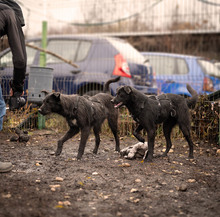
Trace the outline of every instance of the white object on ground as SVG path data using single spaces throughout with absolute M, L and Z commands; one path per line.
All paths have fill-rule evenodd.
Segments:
M 148 149 L 148 144 L 147 142 L 143 143 L 141 142 L 136 143 L 135 145 L 127 147 L 121 150 L 120 153 L 121 155 L 128 159 L 140 158 L 144 158 L 145 156 L 145 154 Z

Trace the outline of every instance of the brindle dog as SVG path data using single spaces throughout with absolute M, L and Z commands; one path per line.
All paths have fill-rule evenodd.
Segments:
M 61 154 L 63 146 L 63 143 L 77 134 L 81 131 L 81 138 L 79 146 L 78 151 L 77 159 L 81 159 L 86 145 L 87 140 L 90 134 L 91 128 L 92 128 L 95 135 L 95 147 L 93 153 L 97 154 L 100 142 L 100 133 L 102 124 L 106 118 L 110 127 L 115 139 L 116 145 L 115 150 L 119 152 L 120 148 L 118 133 L 118 111 L 114 107 L 111 101 L 113 97 L 108 93 L 99 93 L 94 96 L 65 95 L 57 92 L 51 93 L 46 96 L 41 107 L 40 106 L 39 111 L 42 115 L 46 115 L 52 113 L 56 113 L 66 118 L 66 120 L 69 126 L 69 130 L 62 138 L 58 140 L 58 144 L 57 149 L 55 155 L 57 156 Z M 121 77 L 117 77 L 106 82 L 104 86 L 104 92 L 108 92 L 110 84 L 118 81 Z
M 162 156 L 166 156 L 170 149 L 172 145 L 170 137 L 171 132 L 174 126 L 178 124 L 182 132 L 188 143 L 189 147 L 189 158 L 193 158 L 193 143 L 191 138 L 190 129 L 190 117 L 189 108 L 194 108 L 198 99 L 198 95 L 196 91 L 189 85 L 186 86 L 192 97 L 188 98 L 185 98 L 182 96 L 174 94 L 163 94 L 159 96 L 148 97 L 137 90 L 129 86 L 123 86 L 118 88 L 116 96 L 112 101 L 116 108 L 118 108 L 124 105 L 126 106 L 133 117 L 134 120 L 139 124 L 137 128 L 134 133 L 134 136 L 141 142 L 145 142 L 145 140 L 139 133 L 142 129 L 146 129 L 148 140 L 148 152 L 146 156 L 145 160 L 152 161 L 153 157 L 154 149 L 154 145 L 156 133 L 157 125 L 163 122 L 163 130 L 166 141 L 166 150 Z

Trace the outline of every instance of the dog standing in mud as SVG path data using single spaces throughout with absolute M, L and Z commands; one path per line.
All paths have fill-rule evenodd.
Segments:
M 118 111 L 114 107 L 111 101 L 113 97 L 109 93 L 105 93 L 109 91 L 109 85 L 114 82 L 117 82 L 121 77 L 117 77 L 106 82 L 104 86 L 104 93 L 99 93 L 93 96 L 65 95 L 57 92 L 48 94 L 43 101 L 43 105 L 39 108 L 39 112 L 43 115 L 46 115 L 52 113 L 56 113 L 66 118 L 68 124 L 70 128 L 66 134 L 62 138 L 58 140 L 58 144 L 57 149 L 55 154 L 56 156 L 60 155 L 62 151 L 63 143 L 81 131 L 81 138 L 79 146 L 78 151 L 77 159 L 81 159 L 92 127 L 95 135 L 95 147 L 93 153 L 97 154 L 100 142 L 100 133 L 102 124 L 106 118 L 110 127 L 115 139 L 116 145 L 115 150 L 119 152 L 120 148 L 118 133 Z
M 187 85 L 187 89 L 192 96 L 189 98 L 185 98 L 179 95 L 173 94 L 163 94 L 156 97 L 155 96 L 149 97 L 143 94 L 132 87 L 128 86 L 118 87 L 116 97 L 113 98 L 112 103 L 115 104 L 115 108 L 118 108 L 124 105 L 127 107 L 133 118 L 139 125 L 133 134 L 140 142 L 145 142 L 145 139 L 138 133 L 143 129 L 147 130 L 148 144 L 148 151 L 145 160 L 152 161 L 153 158 L 155 138 L 156 134 L 157 124 L 163 123 L 163 130 L 166 141 L 166 150 L 163 154 L 163 156 L 166 156 L 172 146 L 170 135 L 173 128 L 176 124 L 178 124 L 184 136 L 188 143 L 189 147 L 189 158 L 193 158 L 193 143 L 191 138 L 190 129 L 190 117 L 189 108 L 194 108 L 198 99 L 198 95 L 196 91 L 189 85 Z

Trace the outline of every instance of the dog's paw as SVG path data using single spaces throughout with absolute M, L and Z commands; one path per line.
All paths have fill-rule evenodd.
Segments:
M 93 151 L 93 154 L 97 154 L 98 152 L 97 148 L 96 150 L 95 148 Z
M 144 162 L 153 162 L 153 159 L 151 158 L 146 158 L 145 157 Z
M 194 156 L 193 155 L 189 155 L 188 158 L 189 159 L 194 159 Z
M 77 157 L 77 161 L 81 160 L 82 159 L 82 155 L 78 154 Z
M 116 152 L 120 153 L 120 147 L 119 149 L 115 149 L 115 153 Z
M 58 150 L 60 149 L 56 150 L 55 155 L 55 156 L 59 156 L 61 154 L 62 150 Z

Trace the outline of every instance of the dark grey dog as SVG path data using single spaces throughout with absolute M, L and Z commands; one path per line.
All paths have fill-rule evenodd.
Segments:
M 66 118 L 67 121 L 70 128 L 66 134 L 59 140 L 56 152 L 56 156 L 60 155 L 62 151 L 63 143 L 77 134 L 81 129 L 81 138 L 79 147 L 78 152 L 77 159 L 81 159 L 84 152 L 85 147 L 92 127 L 95 135 L 95 147 L 93 153 L 97 154 L 100 142 L 100 133 L 102 124 L 106 118 L 115 138 L 116 145 L 115 150 L 119 152 L 120 150 L 119 140 L 118 133 L 118 111 L 114 107 L 111 101 L 113 97 L 107 93 L 99 93 L 94 96 L 65 95 L 57 92 L 46 95 L 42 105 L 39 109 L 39 111 L 42 115 L 46 115 L 52 113 L 56 113 L 61 115 Z M 104 92 L 108 91 L 110 83 L 117 82 L 121 77 L 117 77 L 106 82 L 104 86 Z
M 166 150 L 163 156 L 166 156 L 172 146 L 170 135 L 173 127 L 178 124 L 182 132 L 188 143 L 189 147 L 189 158 L 193 158 L 193 143 L 191 138 L 190 129 L 190 117 L 189 108 L 194 108 L 198 99 L 198 95 L 194 89 L 189 85 L 186 86 L 192 97 L 188 98 L 185 98 L 179 95 L 173 94 L 163 94 L 156 97 L 149 97 L 145 95 L 133 88 L 129 86 L 125 86 L 118 88 L 116 97 L 112 101 L 117 109 L 123 105 L 127 107 L 133 118 L 139 125 L 133 134 L 140 142 L 145 142 L 144 138 L 138 133 L 143 129 L 146 129 L 147 133 L 148 141 L 148 152 L 146 156 L 145 160 L 152 161 L 154 150 L 154 143 L 156 134 L 157 124 L 163 123 L 163 130 L 166 141 Z

